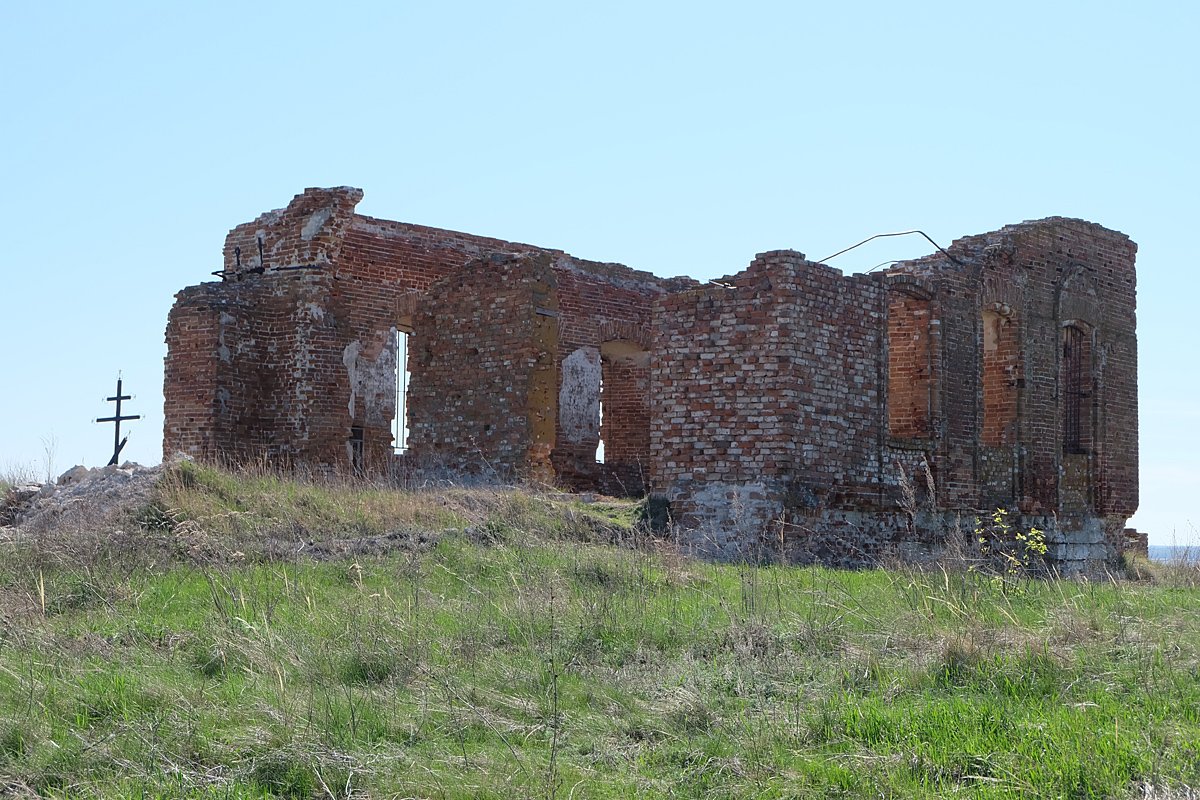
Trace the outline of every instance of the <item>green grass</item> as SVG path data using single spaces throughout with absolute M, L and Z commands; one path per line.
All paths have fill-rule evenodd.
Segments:
M 712 565 L 685 559 L 664 548 L 618 548 L 598 543 L 627 529 L 629 506 L 593 508 L 566 497 L 461 489 L 404 494 L 366 487 L 317 487 L 188 467 L 192 475 L 168 484 L 154 509 L 139 512 L 142 548 L 84 549 L 94 560 L 68 559 L 48 544 L 0 552 L 0 772 L 45 797 L 833 797 L 1141 797 L 1144 787 L 1200 786 L 1200 593 L 1186 580 L 1022 582 L 1015 593 L 967 573 Z M 317 560 L 250 550 L 251 517 L 262 530 L 370 536 L 421 526 L 442 532 L 430 546 L 379 555 L 360 552 Z M 200 558 L 180 540 L 209 536 Z

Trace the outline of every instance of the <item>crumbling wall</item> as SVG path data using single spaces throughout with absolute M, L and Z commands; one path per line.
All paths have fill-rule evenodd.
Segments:
M 647 353 L 651 339 L 651 312 L 654 300 L 665 293 L 695 282 L 678 279 L 667 281 L 622 266 L 562 257 L 555 260 L 559 315 L 559 417 L 552 460 L 559 480 L 566 486 L 582 490 L 600 490 L 614 494 L 637 495 L 643 491 L 650 460 L 648 358 L 635 353 Z M 602 433 L 606 433 L 603 464 L 598 462 L 597 452 Z M 604 405 L 605 421 L 602 430 L 600 414 L 601 401 Z M 601 398 L 602 383 L 608 395 Z
M 180 291 L 167 328 L 166 338 L 170 354 L 165 363 L 164 395 L 166 415 L 163 450 L 167 456 L 180 452 L 199 458 L 224 458 L 238 460 L 257 455 L 278 455 L 273 446 L 286 439 L 283 389 L 279 372 L 270 366 L 287 357 L 280 342 L 273 341 L 269 332 L 285 315 L 289 297 L 270 281 L 233 285 L 207 284 Z
M 716 555 L 736 555 L 752 544 L 742 532 L 744 528 L 764 531 L 792 508 L 812 508 L 849 502 L 876 504 L 881 487 L 879 439 L 883 409 L 880 392 L 887 294 L 879 281 L 866 276 L 844 277 L 839 271 L 805 260 L 801 253 L 780 251 L 760 254 L 745 272 L 717 284 L 661 298 L 656 306 L 657 328 L 651 371 L 653 394 L 651 448 L 656 455 L 652 476 L 653 491 L 665 495 L 682 524 L 696 527 L 703 546 Z M 736 512 L 737 525 L 722 518 Z
M 1109 560 L 1124 548 L 1120 527 L 1137 507 L 1137 426 L 1134 244 L 1124 235 L 1081 220 L 1053 218 L 1009 226 L 993 233 L 959 239 L 944 253 L 895 266 L 891 275 L 924 281 L 931 287 L 937 303 L 944 371 L 934 451 L 941 507 L 970 509 L 1011 508 L 1034 520 L 1053 514 L 1052 556 L 1068 562 Z M 1067 390 L 1063 346 L 1067 325 L 1085 330 L 1087 348 L 1082 447 L 1072 448 L 1065 440 Z
M 210 299 L 207 286 L 196 286 L 179 292 L 169 318 L 165 336 L 169 352 L 164 365 L 164 458 L 180 452 L 202 459 L 216 458 L 219 452 L 215 427 L 218 392 L 219 359 L 216 350 L 221 346 L 219 329 L 221 309 Z
M 553 443 L 555 413 L 554 380 L 557 325 L 547 325 L 540 320 L 554 320 L 554 274 L 546 253 L 523 257 L 495 256 L 465 265 L 434 285 L 433 292 L 441 300 L 423 305 L 415 319 L 411 356 L 412 388 L 409 393 L 411 458 L 456 469 L 466 468 L 499 478 L 547 477 L 548 459 Z
M 298 267 L 326 267 L 337 262 L 346 231 L 354 218 L 354 208 L 362 197 L 362 190 L 350 187 L 339 187 L 330 189 L 307 189 L 284 208 L 264 213 L 254 220 L 235 227 L 226 238 L 223 251 L 223 270 L 231 276 L 259 274 L 269 269 L 286 269 Z
M 1043 489 L 1040 502 L 1058 511 L 1064 535 L 1052 543 L 1060 553 L 1086 544 L 1099 554 L 1101 542 L 1110 556 L 1122 550 L 1124 520 L 1136 510 L 1138 502 L 1137 354 L 1135 324 L 1136 290 L 1134 264 L 1136 245 L 1123 235 L 1083 221 L 1056 218 L 1039 225 L 1011 226 L 1014 268 L 1030 269 L 1029 336 L 1026 340 L 1027 376 L 1037 374 L 1022 410 L 1026 429 L 1023 434 L 1037 467 L 1052 469 L 1049 475 L 1035 473 L 1034 479 Z M 1064 441 L 1064 393 L 1063 332 L 1068 325 L 1078 325 L 1088 331 L 1083 448 L 1072 453 Z M 1094 517 L 1103 520 L 1101 540 L 1092 530 Z M 1048 494 L 1057 479 L 1057 496 Z M 1037 439 L 1048 427 L 1054 434 Z
M 564 436 L 556 410 L 562 361 L 581 348 L 598 349 L 613 334 L 648 343 L 651 301 L 672 283 L 622 266 L 581 261 L 558 251 L 354 214 L 360 189 L 307 189 L 286 206 L 233 229 L 226 239 L 222 282 L 193 287 L 181 293 L 168 325 L 166 453 L 182 450 L 202 457 L 279 458 L 331 470 L 389 471 L 393 463 L 393 420 L 397 410 L 395 332 L 418 334 L 423 312 L 445 305 L 448 312 L 467 313 L 454 304 L 461 287 L 445 280 L 470 262 L 486 263 L 491 254 L 544 257 L 544 268 L 552 270 L 534 330 L 551 361 L 531 367 L 514 360 L 512 368 L 535 370 L 516 379 L 529 380 L 538 399 L 531 423 L 536 441 L 526 466 L 545 480 L 557 480 L 574 487 L 638 493 L 649 453 L 630 435 L 617 444 L 618 462 L 599 466 L 595 457 L 599 433 L 599 380 L 568 407 L 586 409 L 590 421 L 582 435 Z M 638 422 L 634 399 L 618 391 L 612 415 L 623 430 Z M 421 414 L 441 414 L 439 407 L 407 405 L 410 428 Z M 413 373 L 411 391 L 420 391 L 423 379 Z M 474 402 L 482 409 L 492 402 L 481 395 Z M 624 480 L 611 480 L 623 469 Z
M 1137 506 L 1136 355 L 1132 243 L 1125 236 L 1082 221 L 1053 218 L 956 241 L 947 253 L 898 264 L 883 275 L 848 277 L 789 252 L 762 254 L 747 271 L 716 285 L 663 298 L 656 306 L 652 422 L 653 490 L 669 499 L 676 520 L 695 529 L 695 546 L 717 556 L 740 555 L 771 540 L 786 554 L 808 553 L 825 562 L 859 563 L 906 545 L 934 547 L 946 530 L 969 530 L 975 515 L 999 507 L 1011 509 L 1014 525 L 1047 529 L 1053 559 L 1070 570 L 1112 559 L 1124 546 L 1123 523 Z M 1086 387 L 1075 393 L 1084 432 L 1077 447 L 1065 443 L 1064 327 L 1086 330 Z
M 657 326 L 650 380 L 654 388 L 650 441 L 656 457 L 652 469 L 652 489 L 667 498 L 677 522 L 694 531 L 692 546 L 711 554 L 734 556 L 748 545 L 746 531 L 760 531 L 780 513 L 797 443 L 792 435 L 800 392 L 791 372 L 795 346 L 781 307 L 777 270 L 761 256 L 742 274 L 727 281 L 660 298 L 655 308 Z
M 670 500 L 676 521 L 694 529 L 687 542 L 708 554 L 734 558 L 763 550 L 850 564 L 902 546 L 936 546 L 934 529 L 998 506 L 1018 512 L 1015 525 L 1050 523 L 1052 552 L 1062 563 L 1085 564 L 1113 557 L 1127 545 L 1123 522 L 1138 506 L 1134 244 L 1123 235 L 1080 220 L 1051 218 L 957 240 L 947 250 L 870 275 L 848 276 L 790 250 L 761 253 L 743 273 L 707 285 L 574 258 L 560 251 L 358 215 L 359 189 L 307 189 L 287 206 L 232 229 L 226 242 L 221 281 L 180 291 L 167 326 L 164 452 L 371 473 L 430 466 L 551 482 L 569 488 L 635 495 L 648 488 Z M 398 331 L 409 333 L 408 451 L 399 462 L 394 453 Z
M 378 220 L 353 214 L 360 189 L 308 189 L 286 206 L 233 229 L 225 241 L 222 281 L 181 291 L 167 329 L 165 454 L 181 451 L 200 457 L 220 457 L 242 461 L 268 457 L 324 470 L 389 471 L 393 452 L 392 420 L 395 414 L 395 329 L 410 326 L 420 298 L 439 277 L 486 252 L 531 249 L 497 240 Z

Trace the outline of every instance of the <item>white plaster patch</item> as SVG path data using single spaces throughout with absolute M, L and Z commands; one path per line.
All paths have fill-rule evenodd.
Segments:
M 227 345 L 225 336 L 226 332 L 226 327 L 235 323 L 236 319 L 231 315 L 226 312 L 222 312 L 219 317 L 218 346 L 217 354 L 221 361 L 229 364 L 231 360 L 231 352 Z
M 695 504 L 706 509 L 708 516 L 715 520 L 715 527 L 721 530 L 738 532 L 740 538 L 747 538 L 746 533 L 759 531 L 778 516 L 782 509 L 782 503 L 777 489 L 760 481 L 739 484 L 728 484 L 721 482 L 712 482 L 693 494 L 691 500 Z
M 316 236 L 324 225 L 330 218 L 333 212 L 333 208 L 327 207 L 313 213 L 306 222 L 301 231 L 301 239 L 304 241 L 310 241 Z
M 346 347 L 343 353 L 343 362 L 347 369 L 350 387 L 349 412 L 354 419 L 355 401 L 361 398 L 362 414 L 357 421 L 368 425 L 382 427 L 390 425 L 396 413 L 396 371 L 395 336 L 393 328 L 377 357 L 373 359 L 363 356 L 363 344 L 357 340 Z
M 311 319 L 319 321 L 324 319 L 325 315 L 325 311 L 321 306 L 314 302 L 310 302 L 305 307 L 306 312 Z
M 573 443 L 595 442 L 599 437 L 600 417 L 601 363 L 599 350 L 593 347 L 582 347 L 565 358 L 562 365 L 562 377 L 559 402 L 560 425 L 566 441 Z

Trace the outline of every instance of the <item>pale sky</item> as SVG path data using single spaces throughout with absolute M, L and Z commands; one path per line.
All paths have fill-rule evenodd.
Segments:
M 1159 544 L 1200 542 L 1200 349 L 1182 334 L 1200 295 L 1192 242 L 1197 223 L 1200 6 L 1185 2 L 826 3 L 452 3 L 75 3 L 0 1 L 0 195 L 0 217 L 9 232 L 0 251 L 0 335 L 6 378 L 0 397 L 0 470 L 46 470 L 48 443 L 55 475 L 76 463 L 101 466 L 111 453 L 111 428 L 95 425 L 120 369 L 136 398 L 127 458 L 153 464 L 161 458 L 163 329 L 175 291 L 211 277 L 227 230 L 287 201 L 306 186 L 354 185 L 366 190 L 360 213 L 553 247 L 664 274 L 710 278 L 744 269 L 756 252 L 791 247 L 818 259 L 874 233 L 920 227 L 940 243 L 1051 214 L 1080 217 L 1123 231 L 1138 242 L 1142 509 L 1133 521 Z M 930 251 L 922 240 L 885 239 L 830 262 L 848 272 Z

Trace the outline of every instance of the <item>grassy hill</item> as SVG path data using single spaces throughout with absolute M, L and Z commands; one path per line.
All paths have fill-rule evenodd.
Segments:
M 0 777 L 0 795 L 59 797 L 559 797 L 1191 797 L 1185 786 L 1200 787 L 1200 599 L 1195 570 L 1156 568 L 1139 578 L 1094 582 L 1009 580 L 956 569 L 859 571 L 702 563 L 648 540 L 635 529 L 636 506 L 513 490 L 452 488 L 399 492 L 362 486 L 317 486 L 183 465 L 168 474 L 152 503 L 117 518 L 66 517 L 44 535 L 0 541 Z

